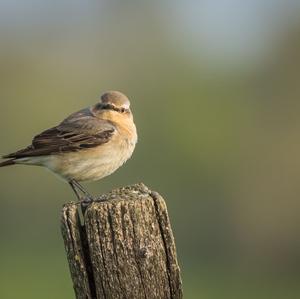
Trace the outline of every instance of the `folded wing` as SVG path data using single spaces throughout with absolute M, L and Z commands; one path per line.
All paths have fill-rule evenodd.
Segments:
M 99 119 L 88 113 L 84 113 L 84 111 L 82 111 L 72 115 L 59 125 L 50 129 L 49 129 L 34 137 L 31 145 L 26 148 L 11 154 L 5 156 L 2 158 L 13 159 L 47 155 L 71 152 L 73 152 L 95 147 L 109 142 L 116 130 L 113 124 L 108 121 Z

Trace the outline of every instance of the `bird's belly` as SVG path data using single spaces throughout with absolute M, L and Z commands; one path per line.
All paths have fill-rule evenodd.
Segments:
M 74 160 L 71 162 L 72 166 L 66 168 L 62 171 L 56 172 L 63 177 L 67 179 L 74 179 L 78 181 L 89 181 L 98 180 L 104 177 L 109 175 L 119 168 L 123 164 L 119 161 L 112 161 L 101 159 L 95 159 L 89 158 L 91 159 L 79 160 Z
M 51 170 L 66 180 L 74 179 L 78 181 L 91 181 L 98 180 L 111 174 L 115 171 L 131 157 L 135 145 L 127 142 L 123 142 L 119 144 L 106 144 L 94 149 L 90 149 L 83 151 L 53 156 L 51 161 L 48 162 L 46 166 Z

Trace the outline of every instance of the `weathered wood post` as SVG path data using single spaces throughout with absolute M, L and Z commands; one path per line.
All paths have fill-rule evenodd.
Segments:
M 84 216 L 84 224 L 81 223 L 77 202 L 64 205 L 62 213 L 62 231 L 75 292 L 77 299 L 182 299 L 182 287 L 174 240 L 165 203 L 163 199 L 158 193 L 150 191 L 143 183 L 115 190 L 106 195 L 105 201 L 95 202 L 88 207 Z

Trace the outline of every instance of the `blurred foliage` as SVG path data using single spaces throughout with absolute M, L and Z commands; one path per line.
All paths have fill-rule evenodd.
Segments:
M 299 183 L 300 165 L 299 120 L 300 104 L 299 100 L 300 26 L 286 22 L 286 28 L 277 34 L 277 43 L 272 45 L 269 54 L 254 61 L 243 62 L 243 67 L 210 65 L 198 52 L 199 60 L 186 54 L 176 39 L 172 41 L 172 35 L 181 35 L 185 32 L 170 32 L 170 10 L 162 4 L 131 1 L 103 1 L 85 8 L 77 3 L 70 7 L 66 2 L 50 4 L 46 1 L 44 10 L 38 8 L 22 17 L 22 7 L 15 11 L 19 21 L 11 20 L 1 27 L 0 78 L 0 126 L 1 154 L 13 151 L 30 143 L 32 136 L 57 123 L 68 114 L 95 103 L 102 92 L 111 89 L 123 91 L 130 97 L 139 135 L 139 142 L 132 159 L 113 175 L 98 182 L 86 184 L 91 192 L 101 193 L 116 187 L 142 181 L 165 197 L 173 225 L 184 282 L 185 298 L 291 299 L 300 297 L 299 278 L 300 247 L 299 230 Z M 0 231 L 1 235 L 0 264 L 1 298 L 74 298 L 59 227 L 60 210 L 63 203 L 74 199 L 69 187 L 43 169 L 31 167 L 13 167 L 0 170 Z M 193 41 L 189 44 L 185 41 L 184 47 L 193 47 Z M 174 19 L 174 29 L 179 26 Z

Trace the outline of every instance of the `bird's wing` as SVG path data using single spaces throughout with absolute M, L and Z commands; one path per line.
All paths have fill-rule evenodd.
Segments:
M 11 154 L 5 156 L 2 158 L 12 158 L 16 159 L 20 158 L 55 154 L 73 152 L 95 147 L 108 142 L 114 134 L 116 130 L 113 124 L 108 121 L 99 119 L 88 113 L 83 113 L 84 110 L 70 116 L 58 126 L 49 129 L 34 137 L 31 145 L 26 148 Z

